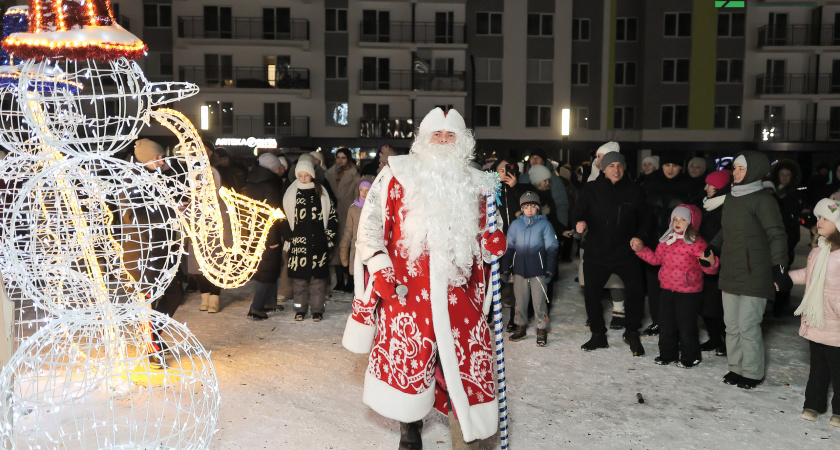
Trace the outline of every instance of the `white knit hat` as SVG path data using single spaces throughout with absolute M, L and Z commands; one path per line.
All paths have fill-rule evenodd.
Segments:
M 323 167 L 325 164 L 324 156 L 319 152 L 317 151 L 313 151 L 309 153 L 309 154 L 319 161 L 320 161 L 320 165 Z
M 840 230 L 840 201 L 825 199 L 821 199 L 816 205 L 813 211 L 814 216 L 818 218 L 824 218 L 834 223 L 838 230 Z
M 286 170 L 288 170 L 289 166 L 288 162 L 285 157 L 278 157 L 279 162 L 281 163 Z
M 314 164 L 310 160 L 306 159 L 299 159 L 296 165 L 295 172 L 295 178 L 301 172 L 305 172 L 309 174 L 315 179 L 315 173 Z
M 149 139 L 140 139 L 135 142 L 134 156 L 140 163 L 147 163 L 153 160 L 157 156 L 163 156 L 165 153 L 161 145 L 156 142 Z
M 620 147 L 618 143 L 614 141 L 611 141 L 604 144 L 597 150 L 596 154 L 605 154 L 611 152 L 619 152 Z
M 467 130 L 465 122 L 463 118 L 456 110 L 452 109 L 445 112 L 439 107 L 430 111 L 421 122 L 418 134 L 422 135 L 427 133 L 431 133 L 437 131 L 448 131 L 453 132 L 457 135 L 461 135 Z
M 643 159 L 643 164 L 649 162 L 656 168 L 654 169 L 659 169 L 660 165 L 659 160 L 660 162 L 659 156 L 653 155 L 652 155 Z
M 258 158 L 258 162 L 260 166 L 265 168 L 273 172 L 280 168 L 282 164 L 276 155 L 269 153 L 262 153 Z
M 542 165 L 533 165 L 528 172 L 530 181 L 533 185 L 537 185 L 543 181 L 551 178 L 551 173 L 548 168 Z

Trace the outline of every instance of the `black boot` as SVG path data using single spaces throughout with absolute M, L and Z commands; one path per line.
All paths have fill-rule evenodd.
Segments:
M 406 423 L 400 422 L 401 439 L 399 445 L 399 450 L 422 450 L 422 445 L 421 432 L 423 424 L 422 420 L 410 423 Z
M 606 335 L 598 333 L 593 333 L 589 341 L 581 346 L 582 351 L 592 351 L 598 349 L 607 348 L 609 347 Z
M 513 342 L 516 342 L 522 340 L 526 337 L 526 331 L 527 327 L 525 326 L 519 326 L 517 325 L 514 333 L 510 335 L 509 340 Z
M 645 353 L 644 347 L 642 345 L 638 334 L 632 333 L 625 333 L 623 337 L 625 343 L 629 344 L 633 356 L 643 356 Z
M 547 344 L 547 329 L 541 329 L 543 330 L 538 329 L 537 332 L 537 346 L 541 347 L 545 347 Z

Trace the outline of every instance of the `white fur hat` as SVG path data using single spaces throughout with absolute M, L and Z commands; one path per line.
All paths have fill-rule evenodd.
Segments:
M 821 199 L 816 205 L 813 211 L 814 216 L 818 218 L 824 218 L 834 223 L 836 227 L 840 230 L 840 201 L 828 199 Z
M 310 160 L 306 159 L 299 159 L 296 165 L 295 170 L 295 177 L 297 177 L 298 173 L 303 172 L 309 173 L 314 180 L 315 174 L 314 164 Z
M 258 158 L 258 162 L 260 166 L 269 170 L 273 172 L 277 170 L 282 164 L 278 157 L 276 155 L 269 153 L 262 153 Z
M 618 143 L 614 141 L 611 141 L 604 144 L 597 150 L 596 154 L 605 154 L 611 152 L 619 152 L 620 147 Z
M 451 109 L 445 113 L 441 108 L 433 108 L 425 117 L 422 121 L 419 127 L 419 134 L 421 135 L 438 131 L 448 131 L 453 132 L 457 135 L 464 133 L 467 129 L 463 118 L 456 110 Z

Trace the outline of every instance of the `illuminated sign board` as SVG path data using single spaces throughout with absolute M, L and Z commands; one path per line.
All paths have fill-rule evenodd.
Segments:
M 242 146 L 261 149 L 277 149 L 277 142 L 275 138 L 259 139 L 254 137 L 250 137 L 245 139 L 241 138 L 218 138 L 215 142 L 216 147 L 225 147 Z

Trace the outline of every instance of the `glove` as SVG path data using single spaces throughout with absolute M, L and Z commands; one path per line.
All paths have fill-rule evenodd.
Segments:
M 707 258 L 713 255 L 712 251 L 710 247 L 707 247 L 703 253 L 701 254 L 696 255 L 698 256 L 702 256 L 703 258 Z M 698 259 L 698 260 L 701 266 L 704 267 L 711 267 L 713 263 L 701 258 Z
M 491 234 L 490 234 L 488 229 L 482 236 L 482 244 L 484 248 L 494 256 L 501 257 L 505 252 L 507 245 L 506 239 L 504 234 L 501 230 L 497 230 Z
M 395 280 L 395 275 L 393 267 L 385 267 L 384 269 L 380 270 L 373 274 L 374 279 L 373 286 L 373 292 L 384 300 L 397 298 Z
M 777 285 L 780 292 L 788 292 L 792 289 L 793 285 L 792 279 L 790 277 L 786 268 L 782 265 L 773 266 L 772 272 L 773 276 L 773 282 Z

